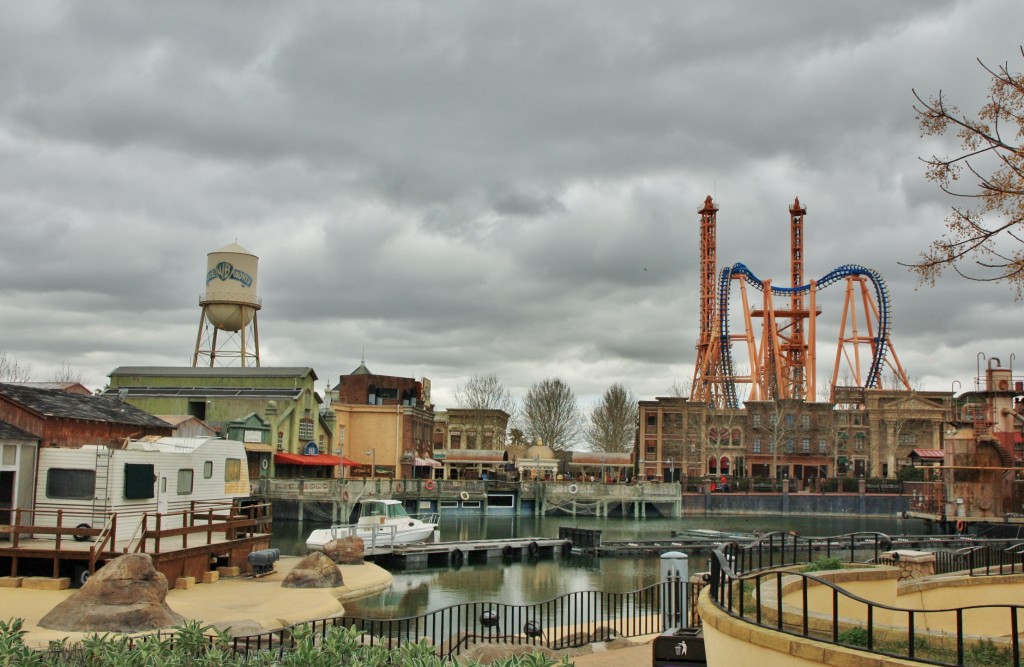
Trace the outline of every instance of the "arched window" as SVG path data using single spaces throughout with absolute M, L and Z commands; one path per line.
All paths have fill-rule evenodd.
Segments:
M 710 457 L 708 463 L 708 474 L 717 474 L 717 459 L 714 457 Z

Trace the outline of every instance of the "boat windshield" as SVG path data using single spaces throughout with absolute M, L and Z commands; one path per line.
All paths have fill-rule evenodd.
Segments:
M 403 505 L 399 504 L 388 505 L 388 516 L 391 518 L 400 518 L 407 517 L 408 515 Z
M 377 502 L 364 503 L 360 516 L 363 517 L 377 517 L 400 518 L 407 517 L 408 515 L 405 509 L 400 503 L 388 504 Z

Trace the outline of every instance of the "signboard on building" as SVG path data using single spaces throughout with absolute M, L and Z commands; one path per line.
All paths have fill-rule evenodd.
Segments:
M 262 443 L 262 431 L 245 430 L 243 434 L 243 443 Z
M 303 454 L 309 456 L 314 456 L 320 454 L 319 449 L 316 443 L 311 441 L 305 445 L 303 450 Z

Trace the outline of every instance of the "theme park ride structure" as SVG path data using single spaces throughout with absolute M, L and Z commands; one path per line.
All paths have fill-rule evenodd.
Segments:
M 701 295 L 700 330 L 691 400 L 717 408 L 738 408 L 741 400 L 737 385 L 748 384 L 747 400 L 817 400 L 816 383 L 817 334 L 819 314 L 818 297 L 820 290 L 844 281 L 846 286 L 829 394 L 830 402 L 846 402 L 854 389 L 883 388 L 884 381 L 911 390 L 890 339 L 891 303 L 885 281 L 877 271 L 857 264 L 845 264 L 805 284 L 803 278 L 803 224 L 806 211 L 797 198 L 791 208 L 791 287 L 777 287 L 755 275 L 747 266 L 739 262 L 721 270 L 716 285 L 717 257 L 716 220 L 718 208 L 708 195 L 701 211 Z M 739 331 L 734 333 L 730 311 L 732 286 L 737 286 L 742 310 Z M 750 373 L 738 374 L 732 343 L 740 343 L 746 347 Z M 759 310 L 753 308 L 747 290 L 748 285 L 763 293 Z M 755 329 L 754 319 L 762 320 L 759 334 Z M 884 378 L 886 368 L 892 372 Z M 841 372 L 844 385 L 839 385 Z

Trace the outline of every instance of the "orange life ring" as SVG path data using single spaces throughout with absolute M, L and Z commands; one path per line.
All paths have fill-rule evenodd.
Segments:
M 350 497 L 349 493 L 346 489 L 342 494 L 342 498 L 343 502 L 348 502 Z
M 428 491 L 433 491 L 436 487 L 435 483 L 432 479 L 428 479 L 424 484 L 424 488 Z
M 397 492 L 401 492 L 402 490 L 402 485 L 401 481 L 395 481 L 394 484 L 394 491 Z
M 965 521 L 961 519 L 959 519 L 956 523 L 956 529 L 958 533 L 962 533 L 965 531 L 966 525 Z

